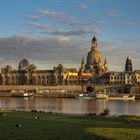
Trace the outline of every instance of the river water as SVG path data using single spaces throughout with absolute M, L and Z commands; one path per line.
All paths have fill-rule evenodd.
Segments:
M 3 109 L 15 109 L 19 111 L 29 111 L 33 110 L 49 112 L 49 111 L 61 113 L 83 114 L 88 113 L 95 113 L 100 114 L 104 109 L 108 107 L 111 115 L 120 115 L 124 114 L 129 115 L 140 115 L 140 100 L 131 101 L 115 100 L 99 100 L 92 99 L 86 100 L 67 98 L 30 98 L 6 97 L 0 97 L 0 108 Z

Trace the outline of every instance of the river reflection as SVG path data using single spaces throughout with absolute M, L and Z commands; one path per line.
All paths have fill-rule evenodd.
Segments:
M 111 116 L 112 115 L 120 115 L 124 114 L 133 115 L 140 115 L 140 108 L 139 110 L 140 104 L 140 100 L 131 101 L 105 100 L 93 100 L 95 99 L 87 100 L 74 99 L 66 98 L 25 98 L 7 97 L 1 97 L 0 100 L 0 108 L 2 108 L 7 109 L 5 108 L 11 109 L 15 109 L 21 111 L 29 111 L 34 110 L 43 111 L 50 112 L 48 111 L 63 113 L 75 113 L 80 114 L 91 113 L 95 113 L 99 114 L 107 107 L 109 108 Z

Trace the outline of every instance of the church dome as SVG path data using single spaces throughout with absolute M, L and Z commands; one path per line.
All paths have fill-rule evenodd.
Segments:
M 30 64 L 28 68 L 30 71 L 34 71 L 38 69 L 37 68 L 34 64 Z
M 5 72 L 9 72 L 13 69 L 12 68 L 10 65 L 6 65 L 5 69 L 4 67 Z
M 28 60 L 24 58 L 24 59 L 19 62 L 19 70 L 27 70 L 29 65 L 29 61 Z
M 60 65 L 59 63 L 58 68 L 63 69 L 63 65 L 61 63 Z
M 107 71 L 107 64 L 104 62 L 103 57 L 101 53 L 98 49 L 98 43 L 96 38 L 95 35 L 92 39 L 92 42 L 91 49 L 88 53 L 87 57 L 86 70 L 87 71 L 95 74 L 104 73 Z
M 11 70 L 12 70 L 12 67 L 10 65 L 6 65 L 6 67 L 4 68 Z

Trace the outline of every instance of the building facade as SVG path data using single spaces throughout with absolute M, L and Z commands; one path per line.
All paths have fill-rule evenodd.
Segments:
M 70 80 L 70 77 L 75 76 L 75 78 L 78 74 L 78 71 L 74 68 L 68 69 L 64 68 L 62 64 L 60 64 L 52 70 L 37 70 L 37 68 L 34 64 L 30 64 L 28 60 L 24 58 L 24 59 L 19 62 L 18 70 L 14 70 L 10 65 L 8 65 L 1 69 L 0 80 L 0 84 L 3 85 L 67 85 L 75 83 L 76 84 L 75 80 Z
M 130 72 L 109 72 L 103 75 L 102 74 L 101 83 L 112 85 L 121 85 L 136 84 L 140 84 L 140 72 L 138 71 L 134 71 Z
M 133 85 L 135 86 L 131 86 L 129 90 L 129 93 L 136 95 L 140 95 L 140 86 L 138 85 Z
M 127 85 L 140 84 L 140 71 L 133 71 L 132 61 L 130 57 L 127 57 L 125 66 L 125 70 L 122 72 L 112 72 L 108 70 L 108 66 L 107 63 L 106 58 L 104 59 L 101 53 L 98 48 L 98 42 L 95 36 L 92 38 L 91 45 L 91 49 L 88 53 L 86 63 L 83 57 L 79 71 L 75 68 L 66 68 L 61 64 L 60 63 L 57 67 L 56 65 L 52 70 L 38 70 L 36 66 L 34 64 L 30 64 L 28 60 L 24 58 L 24 59 L 19 62 L 18 68 L 17 70 L 13 69 L 9 64 L 1 69 L 0 80 L 0 84 L 3 85 L 80 85 L 84 83 L 87 84 L 91 83 L 92 84 L 101 84 L 108 85 L 106 84 L 113 85 Z
M 123 72 L 111 72 L 111 71 L 106 73 L 102 75 L 101 79 L 100 79 L 102 84 L 117 85 L 133 85 L 140 84 L 140 71 L 138 70 L 133 71 L 132 65 L 132 61 L 129 56 L 128 56 L 126 60 L 125 69 Z
M 100 51 L 99 53 L 98 47 L 98 43 L 96 37 L 94 36 L 91 42 L 91 49 L 88 53 L 87 58 L 87 62 L 85 63 L 83 58 L 81 65 L 81 69 L 80 67 L 79 71 L 75 68 L 65 68 L 61 63 L 52 70 L 38 70 L 36 66 L 34 64 L 30 64 L 28 60 L 24 58 L 24 59 L 20 61 L 18 66 L 18 70 L 13 69 L 12 66 L 8 65 L 4 67 L 1 69 L 0 80 L 0 84 L 3 85 L 76 85 L 80 84 L 84 81 L 86 83 L 88 83 L 92 77 L 96 76 L 100 76 L 109 70 L 106 62 L 106 59 L 104 60 L 102 55 Z

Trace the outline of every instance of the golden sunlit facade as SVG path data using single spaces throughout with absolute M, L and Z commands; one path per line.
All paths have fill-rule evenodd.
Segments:
M 5 67 L 1 69 L 0 82 L 1 85 L 65 85 L 70 84 L 69 79 L 70 76 L 76 76 L 78 75 L 78 71 L 75 68 L 71 69 L 64 68 L 62 64 L 60 64 L 52 70 L 37 70 L 37 68 L 34 64 L 30 64 L 28 60 L 24 58 L 24 59 L 20 61 L 18 68 L 18 70 L 14 70 L 10 65 L 8 65 Z
M 98 48 L 98 42 L 95 36 L 94 36 L 91 42 L 91 49 L 88 53 L 87 57 L 87 61 L 85 64 L 84 59 L 83 57 L 81 64 L 80 73 L 81 75 L 85 73 L 90 73 L 94 76 L 100 76 L 108 71 L 108 67 L 107 63 L 106 58 L 104 59 L 101 53 Z

